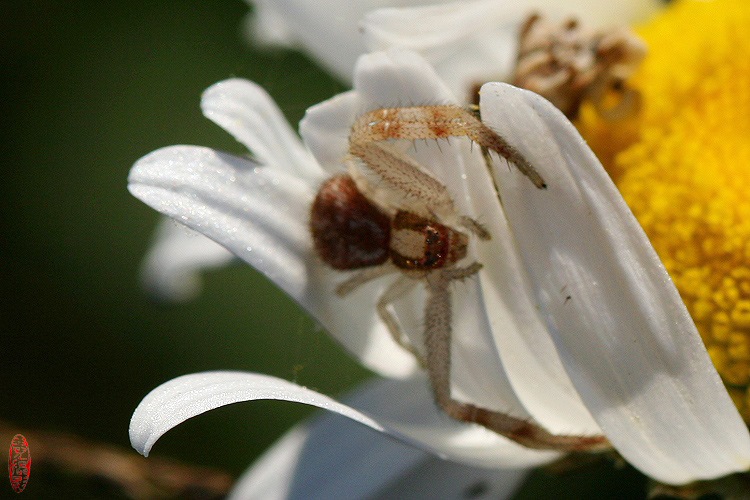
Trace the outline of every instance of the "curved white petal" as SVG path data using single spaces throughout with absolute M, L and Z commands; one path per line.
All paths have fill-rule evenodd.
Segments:
M 304 147 L 298 137 L 272 99 L 260 86 L 247 80 L 235 78 L 222 81 L 213 85 L 204 91 L 201 101 L 201 107 L 205 116 L 223 128 L 249 149 L 260 163 L 273 166 L 281 171 L 295 175 L 303 179 L 320 179 L 321 170 L 310 153 Z
M 326 396 L 284 380 L 260 374 L 237 372 L 203 372 L 179 377 L 163 384 L 149 393 L 137 407 L 132 417 L 129 431 L 132 447 L 146 456 L 156 441 L 167 431 L 185 420 L 215 408 L 232 403 L 265 399 L 297 402 L 319 407 L 337 413 L 377 431 L 387 434 L 446 458 L 489 467 L 506 466 L 515 467 L 541 464 L 555 458 L 560 454 L 526 449 L 478 426 L 463 424 L 448 419 L 438 411 L 432 402 L 423 378 L 403 381 L 385 381 L 372 387 L 346 405 L 338 402 Z
M 234 255 L 225 248 L 212 240 L 168 218 L 162 218 L 154 235 L 153 242 L 143 262 L 141 270 L 141 279 L 145 288 L 159 298 L 170 301 L 185 301 L 195 298 L 200 291 L 201 281 L 200 273 L 203 269 L 223 266 L 234 260 Z
M 129 174 L 129 187 L 132 194 L 159 211 L 218 242 L 256 267 L 291 295 L 295 297 L 301 296 L 308 284 L 308 278 L 304 263 L 311 248 L 306 223 L 306 201 L 312 200 L 312 189 L 299 179 L 272 168 L 264 168 L 255 163 L 205 148 L 189 146 L 172 146 L 155 151 L 137 161 Z
M 140 159 L 132 168 L 129 178 L 129 188 L 132 194 L 154 208 L 219 243 L 260 271 L 311 313 L 336 339 L 366 366 L 384 375 L 405 377 L 417 367 L 413 356 L 395 343 L 386 329 L 377 319 L 374 306 L 382 282 L 365 288 L 345 304 L 336 298 L 334 289 L 346 276 L 328 269 L 314 254 L 308 228 L 309 210 L 317 186 L 271 166 L 261 166 L 246 160 L 205 148 L 190 146 L 173 146 L 158 150 Z
M 474 216 L 483 223 L 492 236 L 492 241 L 477 245 L 477 257 L 484 266 L 481 277 L 482 297 L 487 306 L 486 310 L 492 330 L 494 342 L 513 388 L 526 409 L 534 418 L 553 433 L 577 435 L 594 435 L 603 433 L 579 397 L 562 364 L 531 292 L 528 276 L 514 241 L 514 237 L 486 168 L 483 163 L 478 167 L 465 169 L 467 190 L 466 199 Z M 472 360 L 466 359 L 467 366 L 471 366 Z
M 469 90 L 478 83 L 507 79 L 515 60 L 518 25 L 529 13 L 536 11 L 559 18 L 574 16 L 593 29 L 641 20 L 660 4 L 654 0 L 619 1 L 575 0 L 556 2 L 541 0 L 479 0 L 449 3 L 437 2 L 433 5 L 404 8 L 385 8 L 369 12 L 362 21 L 362 28 L 369 50 L 381 50 L 397 47 L 415 50 L 427 58 L 450 87 L 462 99 L 467 98 Z
M 548 184 L 546 191 L 535 188 L 516 170 L 496 161 L 492 167 L 503 203 L 536 298 L 566 370 L 592 414 L 618 451 L 630 462 L 655 479 L 674 484 L 720 476 L 750 467 L 750 436 L 711 363 L 688 313 L 649 242 L 601 165 L 567 119 L 547 101 L 537 95 L 505 84 L 491 83 L 482 87 L 481 106 L 483 120 L 501 134 L 535 165 Z
M 528 469 L 489 469 L 468 466 L 445 460 L 392 439 L 386 439 L 380 434 L 336 414 L 325 414 L 292 429 L 278 441 L 246 472 L 238 479 L 227 500 L 325 500 L 333 498 L 360 499 L 390 499 L 459 498 L 470 497 L 471 492 L 495 499 L 508 498 L 528 473 Z
M 328 397 L 287 381 L 266 375 L 249 373 L 224 371 L 214 371 L 181 376 L 165 383 L 154 389 L 141 401 L 132 416 L 129 431 L 131 446 L 146 457 L 155 443 L 162 435 L 172 428 L 188 419 L 215 408 L 238 402 L 257 400 L 282 400 L 304 403 L 337 412 L 381 432 L 385 432 L 385 428 L 367 416 Z

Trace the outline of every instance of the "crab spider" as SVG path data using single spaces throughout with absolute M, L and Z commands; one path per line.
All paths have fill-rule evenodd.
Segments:
M 531 164 L 503 139 L 468 111 L 456 106 L 419 106 L 381 109 L 364 114 L 354 124 L 349 138 L 348 173 L 333 177 L 322 185 L 312 205 L 310 224 L 314 247 L 319 257 L 332 268 L 345 271 L 360 270 L 337 287 L 336 293 L 342 298 L 369 281 L 393 273 L 401 274 L 385 290 L 377 301 L 376 310 L 396 342 L 413 353 L 428 373 L 436 403 L 449 416 L 460 421 L 476 423 L 528 447 L 572 451 L 604 448 L 609 444 L 603 436 L 553 435 L 535 423 L 452 399 L 450 391 L 452 312 L 449 284 L 473 276 L 481 270 L 482 264 L 475 262 L 462 266 L 457 265 L 467 254 L 469 234 L 487 241 L 491 236 L 480 224 L 469 217 L 457 214 L 446 186 L 426 172 L 416 161 L 385 141 L 392 139 L 437 139 L 464 136 L 479 144 L 484 151 L 493 151 L 514 164 L 540 190 L 547 186 Z M 419 283 L 425 284 L 428 293 L 424 318 L 424 345 L 419 349 L 408 343 L 388 306 L 407 294 Z M 385 190 L 395 193 L 400 201 L 396 203 L 381 194 Z M 377 186 L 367 178 L 366 169 L 380 178 Z

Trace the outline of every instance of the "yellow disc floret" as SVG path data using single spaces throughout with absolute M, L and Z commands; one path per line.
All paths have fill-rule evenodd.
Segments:
M 635 115 L 619 123 L 608 123 L 598 118 L 591 107 L 582 109 L 577 125 L 607 168 L 662 259 L 698 327 L 712 359 L 746 421 L 750 422 L 750 0 L 681 1 L 675 2 L 648 25 L 637 31 L 649 47 L 645 62 L 629 85 L 641 93 L 641 107 Z

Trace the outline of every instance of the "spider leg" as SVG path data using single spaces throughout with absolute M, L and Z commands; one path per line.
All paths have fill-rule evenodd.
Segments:
M 384 322 L 395 342 L 413 354 L 423 367 L 424 363 L 423 355 L 416 350 L 412 345 L 405 341 L 405 337 L 396 319 L 388 309 L 389 305 L 413 289 L 418 282 L 414 279 L 407 276 L 402 276 L 388 286 L 378 300 L 376 305 L 376 309 L 382 321 Z
M 449 218 L 455 219 L 455 213 L 453 202 L 447 189 L 442 183 L 424 171 L 418 163 L 412 158 L 388 144 L 369 142 L 352 142 L 350 144 L 350 153 L 359 159 L 387 185 L 405 198 L 417 205 L 417 207 L 411 206 L 411 211 L 418 207 L 422 216 L 428 217 L 435 213 L 441 219 Z M 354 173 L 353 178 L 361 178 L 361 174 Z M 454 222 L 448 219 L 448 223 Z
M 389 108 L 372 111 L 361 116 L 354 124 L 350 138 L 350 144 L 363 144 L 390 139 L 435 139 L 465 136 L 487 149 L 494 152 L 510 161 L 540 189 L 546 188 L 545 182 L 530 162 L 503 138 L 478 119 L 469 111 L 457 106 L 416 106 L 412 107 Z
M 465 268 L 433 273 L 427 277 L 429 295 L 425 310 L 425 331 L 426 365 L 436 403 L 449 416 L 460 421 L 479 424 L 520 444 L 530 448 L 569 451 L 581 451 L 608 448 L 609 444 L 604 436 L 593 436 L 554 435 L 535 423 L 458 401 L 452 398 L 450 388 L 452 319 L 450 291 L 448 287 L 451 281 L 469 276 L 478 270 L 476 263 Z
M 389 262 L 375 267 L 367 268 L 355 274 L 337 286 L 335 292 L 339 297 L 343 297 L 351 293 L 361 286 L 368 282 L 386 275 L 397 271 L 399 269 Z
M 484 240 L 488 240 L 492 238 L 488 230 L 481 224 L 475 220 L 467 216 L 459 216 L 459 224 L 481 239 Z

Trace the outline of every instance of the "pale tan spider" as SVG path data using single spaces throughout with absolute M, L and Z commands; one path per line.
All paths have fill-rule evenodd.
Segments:
M 322 260 L 335 269 L 344 270 L 362 269 L 337 287 L 337 294 L 343 297 L 369 281 L 391 273 L 400 273 L 399 277 L 385 289 L 376 304 L 377 312 L 396 342 L 413 353 L 428 372 L 437 405 L 452 418 L 481 425 L 528 447 L 564 450 L 588 450 L 609 445 L 603 436 L 581 436 L 553 435 L 535 423 L 452 399 L 450 391 L 452 317 L 450 283 L 476 274 L 483 266 L 476 261 L 462 267 L 457 264 L 467 255 L 468 233 L 482 240 L 490 239 L 489 233 L 473 219 L 457 214 L 447 188 L 423 169 L 415 160 L 385 141 L 392 139 L 437 139 L 464 136 L 477 143 L 486 151 L 493 151 L 510 161 L 540 189 L 547 187 L 539 174 L 515 149 L 468 111 L 456 106 L 417 106 L 374 110 L 361 116 L 354 124 L 349 138 L 348 173 L 331 178 L 323 184 L 312 206 L 310 223 L 315 250 Z M 424 315 L 424 347 L 418 350 L 407 342 L 388 306 L 409 292 L 417 283 L 424 283 L 428 292 Z M 384 187 L 410 201 L 399 206 L 381 195 Z M 378 186 L 374 186 L 363 171 L 368 169 L 378 176 Z

